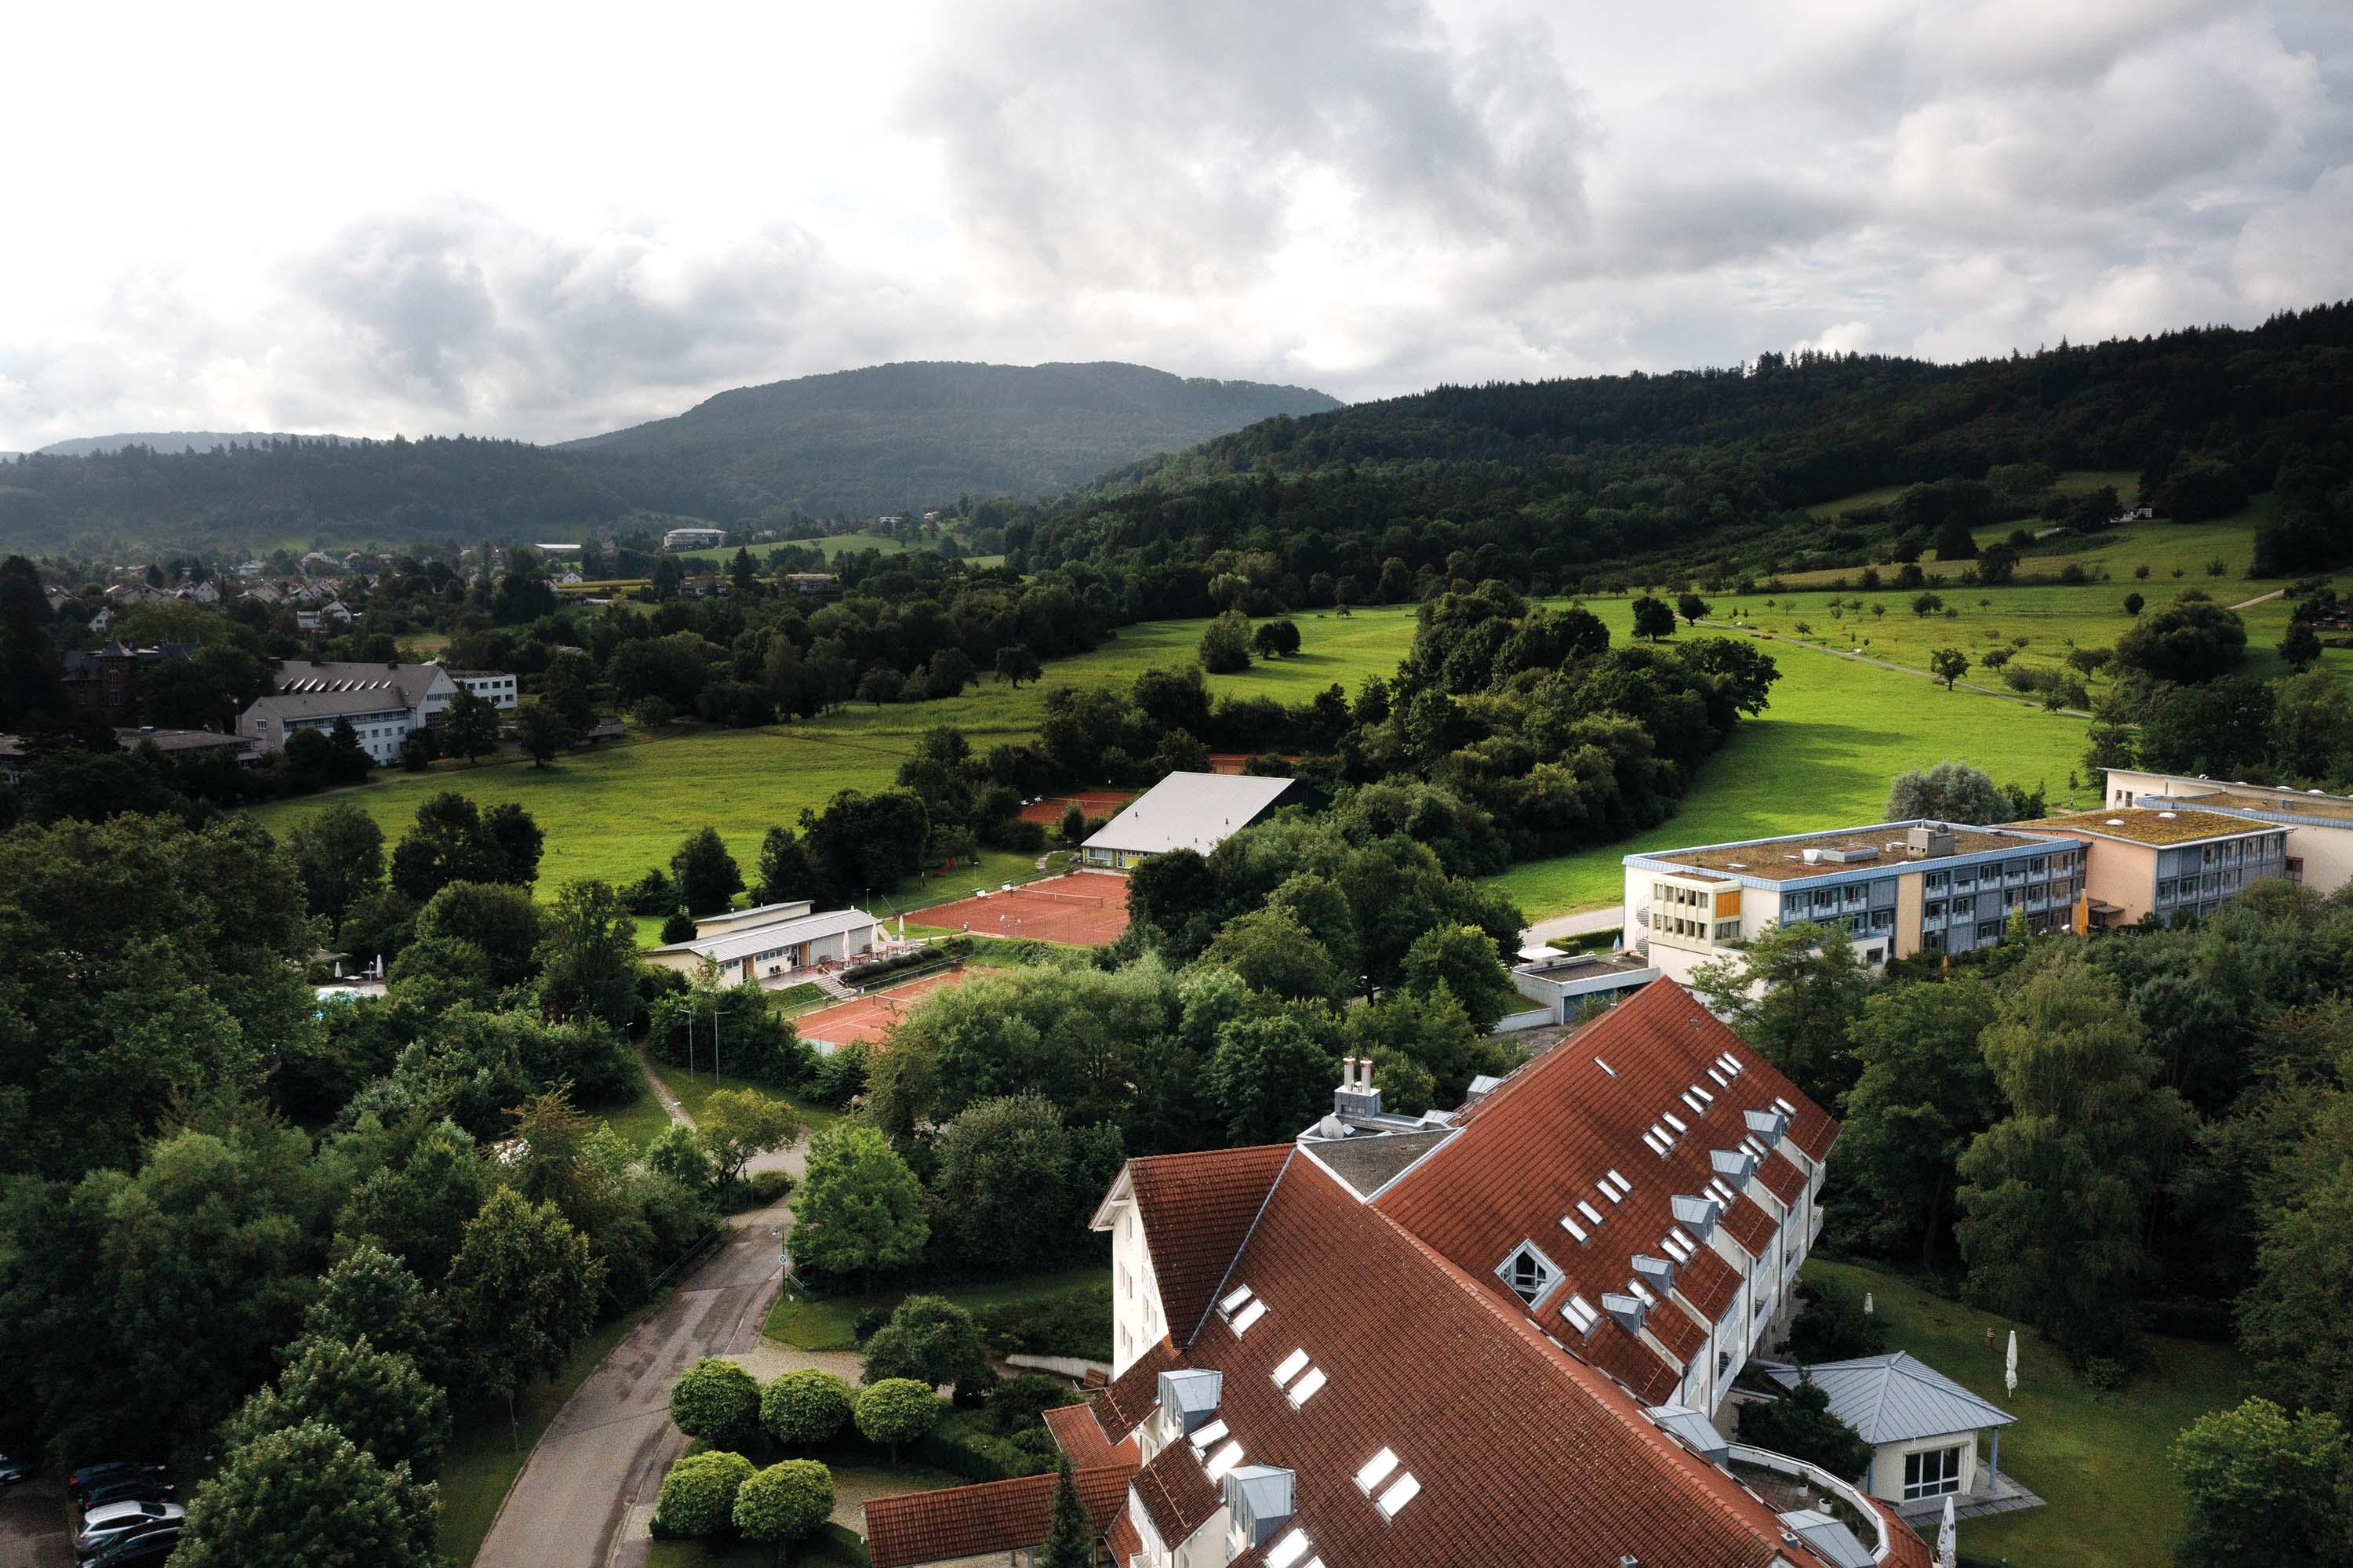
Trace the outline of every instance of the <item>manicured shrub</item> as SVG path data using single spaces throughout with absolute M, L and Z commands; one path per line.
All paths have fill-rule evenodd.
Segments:
M 712 1450 L 689 1455 L 673 1464 L 664 1479 L 651 1524 L 657 1536 L 695 1538 L 712 1536 L 730 1525 L 738 1489 L 754 1473 L 754 1467 L 742 1455 L 728 1451 Z
M 846 1381 L 833 1374 L 813 1367 L 783 1374 L 767 1385 L 760 1396 L 760 1425 L 777 1443 L 788 1446 L 817 1446 L 831 1442 L 850 1420 L 853 1395 Z
M 726 1360 L 705 1357 L 682 1374 L 673 1385 L 669 1402 L 671 1420 L 687 1436 L 706 1438 L 715 1443 L 737 1440 L 750 1434 L 759 1422 L 762 1392 L 756 1380 L 740 1365 Z

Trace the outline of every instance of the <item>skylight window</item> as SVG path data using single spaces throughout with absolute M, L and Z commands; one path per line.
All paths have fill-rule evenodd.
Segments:
M 1715 1197 L 1728 1210 L 1736 1202 L 1737 1193 L 1720 1177 L 1713 1177 L 1706 1185 L 1706 1191 Z
M 1206 1467 L 1206 1474 L 1211 1481 L 1221 1481 L 1225 1475 L 1239 1464 L 1242 1457 L 1242 1446 L 1238 1441 L 1229 1441 L 1211 1457 Z
M 1680 1227 L 1672 1227 L 1668 1234 L 1689 1251 L 1696 1252 L 1699 1244 Z
M 1588 1240 L 1588 1234 L 1573 1217 L 1563 1215 L 1560 1221 L 1562 1227 L 1577 1241 L 1581 1245 Z
M 1598 1321 L 1598 1312 L 1581 1295 L 1572 1294 L 1562 1308 L 1563 1317 L 1581 1334 L 1588 1334 Z
M 1266 1314 L 1266 1305 L 1261 1299 L 1252 1298 L 1231 1319 L 1231 1327 L 1238 1335 L 1245 1333 Z
M 1679 1136 L 1685 1134 L 1689 1131 L 1688 1126 L 1670 1112 L 1662 1112 L 1661 1119 Z
M 1606 1171 L 1606 1178 L 1620 1190 L 1619 1194 L 1621 1198 L 1631 1191 L 1631 1183 L 1620 1172 L 1613 1168 Z
M 1696 1084 L 1693 1084 L 1689 1092 L 1698 1097 L 1703 1103 L 1711 1103 L 1715 1096 Z
M 1797 1108 L 1784 1097 L 1776 1097 L 1772 1102 L 1775 1106 L 1786 1114 L 1794 1118 Z
M 1319 1367 L 1311 1367 L 1289 1390 L 1287 1397 L 1294 1408 L 1301 1408 L 1322 1389 L 1328 1381 L 1326 1373 Z
M 1618 1075 L 1615 1070 L 1602 1059 L 1597 1055 L 1593 1059 L 1596 1065 L 1601 1068 L 1608 1075 L 1614 1079 Z
M 1272 1381 L 1279 1386 L 1285 1385 L 1303 1369 L 1307 1366 L 1310 1359 L 1308 1352 L 1303 1348 L 1296 1349 L 1278 1364 L 1272 1374 Z
M 1707 1076 L 1720 1088 L 1725 1086 L 1728 1081 L 1720 1067 L 1712 1065 L 1708 1070 Z
M 1576 1206 L 1590 1224 L 1598 1226 L 1603 1223 L 1603 1214 L 1587 1200 L 1579 1200 Z
M 1716 1057 L 1717 1063 L 1723 1067 L 1728 1076 L 1736 1077 L 1743 1070 L 1742 1065 L 1735 1055 L 1728 1051 Z
M 1628 1292 L 1649 1306 L 1657 1306 L 1657 1299 L 1638 1279 L 1630 1277 L 1627 1280 Z
M 1704 1105 L 1692 1091 L 1686 1090 L 1679 1097 L 1695 1116 L 1704 1114 Z
M 1668 1146 L 1655 1130 L 1646 1130 L 1642 1135 L 1642 1139 L 1654 1154 L 1663 1158 L 1668 1151 Z
M 1252 1297 L 1251 1288 L 1243 1285 L 1224 1297 L 1219 1303 L 1221 1310 L 1230 1316 L 1238 1312 Z
M 1268 1551 L 1264 1560 L 1269 1568 L 1291 1568 L 1308 1552 L 1311 1543 L 1303 1530 L 1293 1529 L 1276 1542 Z
M 1355 1477 L 1356 1488 L 1369 1496 L 1386 1480 L 1400 1461 L 1393 1450 L 1384 1447 L 1361 1467 Z
M 1691 1249 L 1679 1242 L 1675 1233 L 1670 1232 L 1662 1240 L 1662 1247 L 1672 1260 L 1678 1263 L 1687 1263 L 1692 1255 Z
M 1208 1451 L 1229 1436 L 1229 1428 L 1224 1418 L 1218 1418 L 1190 1435 L 1190 1442 L 1198 1455 Z
M 1422 1484 L 1409 1471 L 1400 1476 L 1379 1495 L 1377 1504 L 1386 1518 L 1393 1520 L 1402 1509 L 1419 1494 Z

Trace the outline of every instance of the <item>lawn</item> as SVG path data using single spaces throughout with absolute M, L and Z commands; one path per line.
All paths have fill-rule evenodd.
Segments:
M 2238 1404 L 2248 1363 L 2230 1346 L 2152 1338 L 2156 1366 L 2115 1393 L 2094 1393 L 2073 1376 L 2060 1353 L 2028 1331 L 2020 1332 L 2019 1390 L 2005 1393 L 2000 1351 L 1985 1345 L 1988 1328 L 2001 1347 L 2012 1324 L 1924 1291 L 1911 1277 L 1888 1271 L 1813 1259 L 1804 1272 L 1858 1294 L 1867 1289 L 1890 1332 L 1890 1348 L 1905 1350 L 2019 1418 L 2001 1436 L 2001 1468 L 2046 1499 L 2048 1507 L 1960 1524 L 1958 1540 L 1965 1562 L 2030 1568 L 2161 1568 L 2171 1561 L 2167 1539 L 2181 1521 L 2167 1450 L 2179 1432 L 2201 1413 Z
M 2085 747 L 2085 722 L 1966 691 L 1948 693 L 1922 679 L 1799 648 L 1768 646 L 1782 673 L 1765 715 L 1742 721 L 1724 748 L 1704 763 L 1679 813 L 1662 825 L 1623 842 L 1547 860 L 1523 863 L 1489 880 L 1514 897 L 1531 918 L 1618 901 L 1622 890 L 1621 856 L 1636 851 L 1749 839 L 1830 825 L 1879 821 L 1894 775 L 1947 758 L 1961 758 L 1989 771 L 1999 781 L 2045 785 L 2057 810 Z
M 670 1118 L 651 1089 L 641 1087 L 636 1098 L 624 1107 L 594 1111 L 626 1142 L 639 1149 L 667 1127 Z
M 460 1411 L 438 1477 L 442 1510 L 437 1525 L 437 1550 L 453 1563 L 471 1563 L 512 1484 L 543 1430 L 575 1389 L 650 1308 L 650 1303 L 600 1326 L 577 1346 L 554 1376 L 536 1383 L 517 1401 L 518 1433 L 511 1435 L 503 1402 Z
M 888 1290 L 871 1294 L 814 1297 L 789 1287 L 774 1307 L 762 1330 L 765 1336 L 807 1351 L 856 1350 L 855 1322 L 869 1308 L 891 1309 L 907 1294 L 904 1290 Z M 1085 1266 L 1069 1269 L 1016 1277 L 993 1282 L 925 1287 L 927 1293 L 940 1295 L 973 1311 L 1006 1305 L 1029 1305 L 1045 1308 L 1103 1285 L 1109 1276 L 1102 1266 Z
M 823 1107 L 802 1103 L 763 1085 L 723 1071 L 715 1075 L 712 1069 L 708 1033 L 698 1029 L 699 1070 L 690 1074 L 686 1068 L 656 1059 L 651 1065 L 689 1117 L 700 1120 L 702 1107 L 712 1094 L 722 1089 L 750 1090 L 789 1106 L 813 1134 L 839 1120 L 839 1114 Z M 723 1020 L 721 1039 L 721 1060 L 726 1059 Z M 658 1123 L 650 1130 L 659 1131 Z

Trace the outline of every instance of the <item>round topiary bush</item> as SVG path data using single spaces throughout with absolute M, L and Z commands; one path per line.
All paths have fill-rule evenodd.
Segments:
M 665 1477 L 651 1525 L 657 1536 L 695 1538 L 714 1535 L 730 1524 L 738 1490 L 754 1473 L 754 1467 L 741 1454 L 712 1450 L 687 1456 L 675 1463 Z
M 898 1460 L 900 1445 L 924 1436 L 939 1420 L 940 1405 L 931 1388 L 907 1378 L 886 1378 L 861 1390 L 854 1401 L 853 1414 L 858 1429 L 869 1441 L 889 1445 L 894 1466 Z
M 835 1489 L 828 1467 L 812 1460 L 787 1460 L 756 1472 L 741 1485 L 733 1505 L 733 1520 L 742 1535 L 754 1542 L 776 1543 L 781 1553 L 784 1544 L 807 1538 L 828 1520 L 835 1503 Z
M 760 1419 L 761 1388 L 751 1373 L 731 1361 L 703 1357 L 675 1382 L 670 1396 L 670 1416 L 682 1433 L 718 1443 L 735 1440 L 752 1432 Z
M 780 1375 L 762 1392 L 759 1413 L 762 1425 L 777 1443 L 789 1446 L 816 1446 L 833 1441 L 851 1417 L 852 1392 L 844 1379 L 818 1369 L 806 1369 Z

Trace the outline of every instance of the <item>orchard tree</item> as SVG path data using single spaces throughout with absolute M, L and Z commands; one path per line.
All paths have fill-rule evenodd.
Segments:
M 716 831 L 707 825 L 689 836 L 670 859 L 671 873 L 690 916 L 704 916 L 728 909 L 733 895 L 744 887 L 740 870 Z
M 1662 599 L 1647 594 L 1635 599 L 1631 605 L 1634 636 L 1662 641 L 1674 633 L 1676 618 L 1674 610 Z
M 859 1432 L 869 1441 L 889 1445 L 894 1467 L 898 1464 L 900 1445 L 918 1439 L 930 1432 L 940 1417 L 940 1405 L 930 1386 L 910 1379 L 893 1378 L 869 1384 L 854 1398 L 853 1415 Z
M 1984 771 L 1957 759 L 1944 759 L 1926 768 L 1914 768 L 1894 777 L 1883 812 L 1886 821 L 1896 822 L 1927 820 L 1977 825 L 1999 823 L 2011 820 L 2010 796 Z
M 1250 669 L 1252 652 L 1252 638 L 1248 620 L 1237 610 L 1228 609 L 1214 620 L 1200 639 L 1197 655 L 1201 668 L 1210 673 L 1234 673 Z
M 227 1452 L 221 1467 L 195 1489 L 172 1561 L 176 1568 L 311 1568 L 322 1563 L 368 1563 L 373 1568 L 442 1568 L 435 1547 L 436 1487 L 414 1479 L 406 1465 L 382 1466 L 350 1436 L 323 1422 L 314 1420 L 270 1432 Z
M 672 1423 L 688 1436 L 706 1439 L 714 1446 L 727 1446 L 750 1436 L 759 1424 L 762 1391 L 753 1375 L 733 1361 L 708 1357 L 700 1359 L 676 1380 L 670 1393 L 669 1411 Z
M 1025 682 L 1035 682 L 1041 678 L 1042 667 L 1037 656 L 1027 647 L 1017 645 L 999 649 L 994 667 L 997 679 L 1008 683 L 1017 689 Z
M 2307 620 L 2293 620 L 2277 649 L 2282 660 L 2298 673 L 2307 670 L 2322 657 L 2323 647 L 2315 630 Z
M 352 1340 L 304 1337 L 290 1347 L 292 1358 L 274 1383 L 254 1393 L 223 1429 L 226 1442 L 241 1447 L 278 1430 L 315 1420 L 339 1430 L 386 1468 L 404 1464 L 420 1478 L 430 1478 L 436 1469 L 451 1429 L 446 1393 L 422 1375 L 409 1355 L 378 1350 L 364 1335 Z
M 794 1258 L 827 1275 L 860 1277 L 868 1289 L 877 1271 L 906 1266 L 920 1257 L 930 1234 L 922 1189 L 906 1164 L 877 1128 L 839 1121 L 810 1139 L 806 1176 L 795 1205 L 796 1222 L 791 1243 Z
M 1696 593 L 1687 591 L 1679 595 L 1677 601 L 1677 612 L 1687 625 L 1694 626 L 1702 619 L 1713 612 L 1708 601 Z
M 760 1424 L 773 1440 L 787 1447 L 817 1447 L 831 1443 L 851 1418 L 852 1394 L 848 1383 L 839 1376 L 814 1367 L 780 1374 L 760 1394 Z
M 1965 652 L 1956 649 L 1945 648 L 1933 651 L 1930 657 L 1931 673 L 1947 684 L 1948 691 L 1953 690 L 1960 678 L 1968 673 L 1971 663 Z
M 795 1458 L 773 1465 L 745 1478 L 737 1492 L 733 1510 L 733 1523 L 745 1540 L 776 1545 L 778 1563 L 786 1562 L 788 1546 L 811 1535 L 829 1519 L 837 1497 L 830 1471 L 820 1462 Z
M 971 1313 L 939 1296 L 917 1295 L 902 1299 L 884 1326 L 869 1338 L 862 1372 L 869 1384 L 891 1379 L 908 1379 L 929 1388 L 954 1385 L 960 1402 L 972 1402 L 997 1382 L 990 1357 Z

